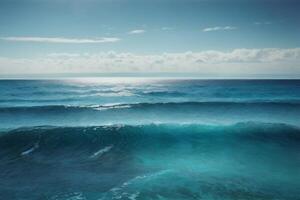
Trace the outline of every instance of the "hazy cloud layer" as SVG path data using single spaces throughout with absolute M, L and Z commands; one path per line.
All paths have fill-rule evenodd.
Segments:
M 113 37 L 105 37 L 96 39 L 82 38 L 71 38 L 53 37 L 2 37 L 1 40 L 19 42 L 30 42 L 49 43 L 70 43 L 77 44 L 96 43 L 107 43 L 116 42 L 120 40 L 119 38 Z
M 168 53 L 152 55 L 144 55 L 129 53 L 118 53 L 114 52 L 92 53 L 79 54 L 67 53 L 54 53 L 33 59 L 27 58 L 0 58 L 0 74 L 14 73 L 69 73 L 91 73 L 95 72 L 100 73 L 127 72 L 196 72 L 206 74 L 214 74 L 218 75 L 227 74 L 257 74 L 261 73 L 278 74 L 288 72 L 300 74 L 300 48 L 286 49 L 273 49 L 236 49 L 230 52 L 214 51 L 191 52 L 177 53 Z

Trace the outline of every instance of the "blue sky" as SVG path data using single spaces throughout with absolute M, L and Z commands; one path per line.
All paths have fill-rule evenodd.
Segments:
M 248 69 L 259 62 L 269 67 L 277 73 L 289 73 L 300 72 L 296 65 L 299 58 L 300 36 L 300 1 L 292 0 L 189 0 L 64 0 L 0 0 L 0 73 L 25 73 L 24 67 L 19 67 L 17 63 L 23 63 L 31 73 L 46 71 L 34 66 L 45 65 L 56 70 L 46 70 L 50 73 L 58 72 L 128 72 L 137 70 L 142 71 L 161 72 L 180 72 L 185 70 L 175 65 L 194 65 L 190 70 L 200 72 L 209 68 L 207 59 L 215 56 L 207 57 L 207 53 L 214 51 L 216 55 L 224 58 L 217 60 L 219 64 L 228 65 L 249 65 Z M 173 54 L 171 59 L 181 59 L 180 63 L 172 64 L 160 57 L 166 54 Z M 187 55 L 195 56 L 194 63 L 184 62 L 184 58 L 173 57 Z M 108 60 L 112 55 L 122 63 L 118 69 L 116 61 L 104 63 L 98 60 Z M 133 62 L 144 65 L 146 68 L 134 67 L 129 65 Z M 288 69 L 276 69 L 280 65 L 289 65 Z M 251 73 L 256 73 L 265 72 L 255 68 Z M 59 64 L 58 60 L 64 63 L 67 57 L 71 63 Z M 276 63 L 270 58 L 279 55 L 284 58 L 275 58 Z M 152 67 L 161 61 L 161 70 L 158 66 Z M 93 67 L 89 68 L 85 66 L 93 63 Z M 234 69 L 229 69 L 230 73 L 234 73 Z M 238 74 L 244 70 L 237 70 Z M 237 56 L 235 52 L 240 52 Z

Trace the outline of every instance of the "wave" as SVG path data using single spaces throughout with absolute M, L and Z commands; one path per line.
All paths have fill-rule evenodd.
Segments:
M 299 194 L 299 173 L 300 129 L 286 124 L 280 124 L 249 122 L 244 122 L 226 126 L 220 125 L 216 126 L 196 124 L 185 125 L 173 124 L 154 124 L 133 126 L 123 125 L 80 127 L 53 127 L 49 126 L 21 128 L 0 133 L 0 175 L 2 182 L 0 186 L 0 193 L 9 199 L 71 199 L 79 197 L 83 199 L 154 199 L 158 198 L 173 199 L 193 199 L 197 198 L 206 199 L 267 199 L 289 199 L 294 200 Z
M 85 110 L 83 109 L 90 110 L 88 109 L 95 110 L 102 110 L 98 108 L 109 109 L 138 108 L 145 109 L 143 108 L 159 107 L 163 107 L 186 106 L 193 106 L 197 107 L 198 106 L 209 107 L 214 106 L 212 107 L 219 106 L 269 106 L 267 107 L 274 106 L 281 107 L 292 106 L 296 108 L 300 107 L 300 102 L 279 102 L 269 101 L 245 102 L 223 101 L 203 102 L 165 102 L 149 103 L 145 102 L 141 103 L 131 103 L 129 104 L 125 103 L 123 104 L 121 103 L 97 105 L 98 104 L 88 105 L 82 105 L 78 106 L 74 105 L 56 105 L 34 106 L 24 106 L 4 107 L 0 107 L 0 111 L 6 111 L 31 110 L 60 110 L 65 109 L 74 110 L 78 109 L 79 110 Z
M 16 128 L 26 126 L 41 126 L 45 125 L 58 126 L 95 126 L 117 124 L 125 124 L 132 125 L 154 123 L 185 123 L 220 124 L 232 124 L 241 121 L 256 121 L 274 123 L 286 123 L 292 125 L 298 125 L 300 121 L 300 103 L 258 102 L 253 103 L 229 102 L 169 102 L 167 103 L 143 103 L 121 104 L 87 105 L 78 106 L 68 105 L 54 105 L 26 107 L 0 107 L 0 128 Z
M 133 146 L 146 147 L 149 145 L 153 145 L 164 142 L 170 143 L 177 143 L 186 142 L 190 138 L 196 141 L 191 140 L 187 142 L 197 142 L 200 139 L 218 139 L 220 138 L 238 140 L 242 142 L 249 141 L 255 141 L 274 142 L 280 144 L 300 144 L 300 129 L 296 127 L 285 124 L 262 123 L 254 122 L 249 122 L 245 123 L 239 123 L 232 125 L 220 125 L 218 126 L 194 124 L 187 124 L 183 125 L 177 124 L 159 124 L 139 125 L 135 126 L 125 125 L 100 126 L 84 127 L 53 127 L 49 126 L 21 128 L 0 133 L 0 145 L 2 150 L 11 150 L 19 152 L 20 155 L 26 155 L 40 151 L 46 150 L 52 151 L 56 151 L 61 148 L 71 147 L 75 149 L 78 147 L 90 149 L 90 158 L 100 157 L 104 153 L 120 148 L 126 148 L 127 145 Z

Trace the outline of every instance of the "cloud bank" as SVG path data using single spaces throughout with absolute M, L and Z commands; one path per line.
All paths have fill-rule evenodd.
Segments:
M 0 74 L 50 73 L 114 73 L 141 72 L 145 73 L 150 72 L 193 72 L 203 74 L 221 75 L 233 74 L 231 75 L 248 74 L 300 74 L 300 48 L 286 49 L 269 48 L 267 49 L 236 49 L 228 52 L 216 51 L 187 52 L 179 53 L 170 53 L 141 55 L 132 53 L 103 52 L 99 53 L 86 53 L 82 54 L 64 53 L 54 53 L 35 58 L 8 58 L 0 57 Z
M 81 38 L 71 38 L 53 37 L 2 37 L 1 40 L 17 42 L 30 42 L 49 43 L 60 43 L 79 44 L 98 43 L 110 43 L 119 41 L 121 39 L 114 37 L 107 37 L 95 39 Z

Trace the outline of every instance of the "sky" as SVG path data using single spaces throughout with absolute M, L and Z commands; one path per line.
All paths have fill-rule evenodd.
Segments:
M 188 73 L 213 76 L 254 76 L 264 75 L 273 77 L 282 76 L 291 76 L 300 78 L 300 1 L 296 0 L 0 0 L 0 75 L 21 74 L 98 73 Z

